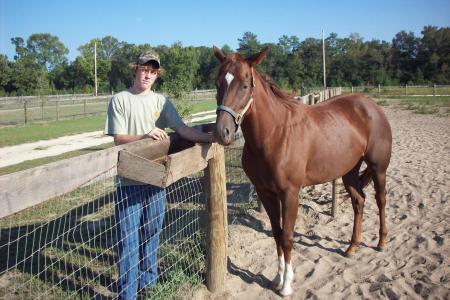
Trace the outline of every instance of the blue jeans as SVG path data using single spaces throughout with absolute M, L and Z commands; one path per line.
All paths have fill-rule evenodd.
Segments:
M 150 185 L 137 185 L 131 186 L 118 187 L 116 191 L 115 216 L 117 232 L 117 249 L 119 270 L 118 289 L 118 299 L 136 299 L 136 295 L 138 290 L 155 284 L 158 276 L 157 267 L 157 255 L 159 244 L 159 237 L 163 223 L 166 198 L 166 194 L 165 189 Z

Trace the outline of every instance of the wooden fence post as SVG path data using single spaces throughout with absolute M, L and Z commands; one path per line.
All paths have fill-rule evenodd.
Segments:
M 25 100 L 24 103 L 24 122 L 26 125 L 28 120 L 27 115 L 27 100 Z
M 207 223 L 208 221 L 206 242 L 207 246 L 207 265 L 206 284 L 209 291 L 213 293 L 222 291 L 224 287 L 225 279 L 227 271 L 227 252 L 228 226 L 227 215 L 225 161 L 224 148 L 218 144 L 213 144 L 214 150 L 214 157 L 208 161 L 208 166 L 205 170 L 205 175 L 208 199 L 207 202 Z
M 56 102 L 56 119 L 58 122 L 59 118 L 59 100 L 57 97 Z
M 380 84 L 378 84 L 378 98 L 380 98 Z
M 44 99 L 41 95 L 41 119 L 44 120 Z
M 337 205 L 336 188 L 336 180 L 333 180 L 332 183 L 332 205 L 331 214 L 333 218 L 336 216 Z
M 436 85 L 434 82 L 433 89 L 433 96 L 436 96 Z

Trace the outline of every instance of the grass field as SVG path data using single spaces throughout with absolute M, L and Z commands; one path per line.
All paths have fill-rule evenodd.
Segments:
M 378 104 L 382 106 L 388 106 L 395 107 L 400 109 L 411 110 L 415 113 L 422 114 L 438 114 L 444 116 L 450 115 L 450 96 L 432 97 L 407 97 L 385 97 L 375 98 Z

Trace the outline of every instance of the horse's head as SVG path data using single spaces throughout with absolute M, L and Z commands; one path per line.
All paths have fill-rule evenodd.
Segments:
M 267 47 L 258 53 L 246 58 L 237 53 L 231 53 L 226 57 L 219 48 L 213 47 L 214 53 L 221 63 L 218 75 L 215 83 L 217 90 L 216 101 L 217 99 L 217 114 L 215 135 L 219 143 L 223 145 L 230 145 L 234 140 L 235 132 L 244 119 L 246 115 L 250 113 L 250 109 L 253 101 L 253 92 L 255 88 L 254 66 L 260 63 L 268 51 Z

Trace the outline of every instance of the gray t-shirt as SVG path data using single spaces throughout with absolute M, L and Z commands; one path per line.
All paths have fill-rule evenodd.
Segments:
M 128 91 L 123 91 L 113 96 L 109 103 L 104 133 L 108 135 L 122 134 L 135 135 L 142 135 L 148 133 L 156 127 L 161 129 L 170 128 L 175 131 L 184 124 L 172 103 L 162 95 L 152 91 L 149 95 L 137 95 L 133 94 Z M 124 178 L 118 177 L 118 182 L 122 185 L 142 185 L 143 183 L 129 180 Z

